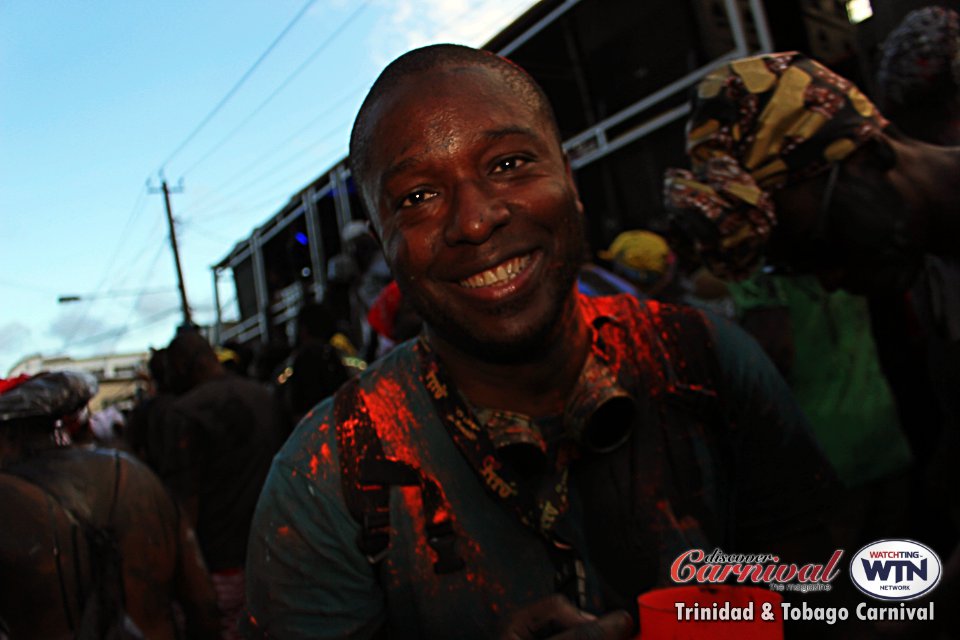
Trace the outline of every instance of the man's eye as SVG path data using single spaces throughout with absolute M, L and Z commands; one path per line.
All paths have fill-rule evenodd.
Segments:
M 515 170 L 523 166 L 530 161 L 526 158 L 521 156 L 514 156 L 499 160 L 494 164 L 493 173 L 501 173 Z
M 431 199 L 436 196 L 435 192 L 423 190 L 418 190 L 407 195 L 401 199 L 398 205 L 400 209 L 413 207 L 423 203 Z

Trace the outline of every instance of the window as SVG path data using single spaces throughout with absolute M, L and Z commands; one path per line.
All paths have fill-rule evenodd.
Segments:
M 845 4 L 848 19 L 851 24 L 858 24 L 872 17 L 873 13 L 871 2 L 870 0 L 846 0 Z

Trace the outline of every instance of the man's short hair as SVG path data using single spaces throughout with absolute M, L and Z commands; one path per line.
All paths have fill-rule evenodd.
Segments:
M 561 144 L 559 130 L 553 110 L 544 91 L 528 73 L 516 64 L 491 52 L 453 44 L 436 44 L 409 51 L 396 59 L 385 68 L 372 86 L 360 108 L 351 132 L 349 149 L 350 163 L 355 183 L 359 186 L 365 181 L 368 165 L 370 145 L 373 141 L 370 129 L 373 124 L 370 120 L 374 108 L 379 101 L 408 77 L 446 66 L 481 66 L 497 72 L 514 93 L 528 104 L 544 118 L 556 136 L 557 144 Z

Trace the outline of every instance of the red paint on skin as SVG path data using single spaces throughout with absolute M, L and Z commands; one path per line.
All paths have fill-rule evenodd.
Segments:
M 289 526 L 285 525 L 278 527 L 277 531 L 278 535 L 283 536 L 285 536 L 289 534 L 290 530 Z
M 321 445 L 320 454 L 325 464 L 330 464 L 332 460 L 332 455 L 330 447 L 328 443 L 325 442 Z
M 310 460 L 310 475 L 315 478 L 317 476 L 319 467 L 319 462 L 318 458 L 315 453 Z

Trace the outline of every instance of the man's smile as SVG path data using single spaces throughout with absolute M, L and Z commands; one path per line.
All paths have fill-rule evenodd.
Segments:
M 491 268 L 459 281 L 460 286 L 470 289 L 492 286 L 510 281 L 516 278 L 528 267 L 532 258 L 531 253 L 521 256 L 509 259 Z

